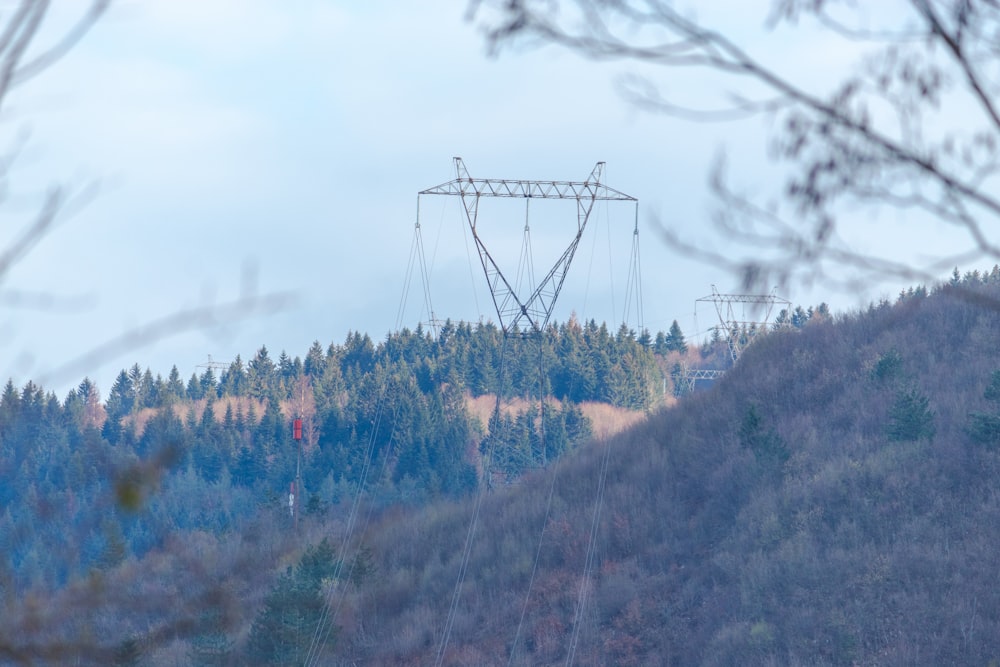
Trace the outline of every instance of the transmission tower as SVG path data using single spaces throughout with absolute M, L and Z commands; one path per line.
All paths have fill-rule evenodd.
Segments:
M 230 367 L 231 363 L 222 362 L 213 360 L 212 355 L 208 354 L 206 362 L 196 365 L 196 368 L 201 369 L 212 370 L 217 379 L 220 377 L 222 372 L 226 371 Z
M 756 336 L 767 331 L 773 310 L 776 305 L 787 308 L 791 305 L 789 301 L 775 295 L 773 290 L 770 295 L 720 294 L 713 284 L 712 294 L 698 299 L 697 302 L 710 302 L 714 304 L 720 322 L 715 328 L 727 342 L 732 360 L 734 364 L 743 351 L 753 340 Z M 751 320 L 748 315 L 758 315 Z M 736 310 L 740 310 L 739 317 Z
M 637 220 L 638 202 L 636 198 L 608 187 L 601 182 L 605 162 L 598 162 L 587 179 L 581 182 L 492 179 L 471 178 L 460 156 L 454 158 L 456 179 L 419 192 L 418 197 L 425 195 L 444 195 L 461 197 L 465 216 L 472 233 L 502 329 L 505 335 L 517 327 L 540 332 L 548 322 L 585 228 L 597 201 L 626 201 L 635 203 Z M 529 281 L 528 289 L 518 289 L 518 282 L 501 270 L 478 231 L 479 201 L 484 197 L 576 200 L 576 225 L 566 248 L 548 272 L 536 286 Z
M 429 195 L 457 196 L 461 198 L 465 219 L 471 231 L 496 311 L 504 339 L 504 347 L 501 353 L 496 405 L 494 409 L 495 420 L 499 425 L 507 342 L 514 331 L 524 332 L 537 338 L 539 354 L 539 416 L 542 462 L 545 462 L 544 422 L 545 416 L 543 378 L 542 333 L 548 323 L 587 224 L 597 201 L 632 202 L 635 207 L 636 231 L 633 235 L 633 252 L 637 253 L 638 199 L 601 184 L 605 163 L 598 162 L 586 180 L 580 182 L 491 179 L 472 179 L 461 158 L 454 157 L 456 179 L 418 193 L 418 216 L 420 196 Z M 504 274 L 479 231 L 479 204 L 483 197 L 525 199 L 525 209 L 522 248 L 517 274 Z M 576 202 L 576 224 L 567 235 L 565 248 L 545 275 L 536 283 L 531 251 L 529 212 L 531 199 L 571 200 Z M 483 458 L 483 475 L 486 482 L 476 495 L 460 567 L 447 620 L 439 642 L 435 665 L 442 664 L 460 602 L 461 594 L 485 489 L 492 486 L 492 463 L 499 438 L 490 432 Z M 638 273 L 638 258 L 633 255 L 633 268 Z M 637 274 L 634 285 L 637 294 L 641 294 Z M 641 303 L 636 303 L 636 308 L 641 318 Z M 608 465 L 605 461 L 601 486 Z
M 732 360 L 734 364 L 749 344 L 772 327 L 771 317 L 776 306 L 790 308 L 791 302 L 775 295 L 774 290 L 768 295 L 736 294 L 721 294 L 712 284 L 712 294 L 696 300 L 696 308 L 698 303 L 709 302 L 714 305 L 719 322 L 714 328 L 726 342 Z M 683 368 L 681 376 L 691 391 L 698 380 L 713 380 L 722 376 L 726 371 L 715 369 L 693 369 Z

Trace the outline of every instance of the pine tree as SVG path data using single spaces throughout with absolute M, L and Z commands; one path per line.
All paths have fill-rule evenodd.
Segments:
M 167 379 L 162 400 L 164 404 L 171 404 L 184 398 L 185 394 L 185 386 L 181 378 L 176 365 L 173 365 Z
M 128 369 L 128 376 L 131 382 L 132 400 L 132 410 L 136 411 L 143 407 L 148 388 L 145 384 L 143 371 L 137 362 Z
M 780 436 L 773 430 L 765 429 L 761 415 L 756 405 L 751 404 L 745 414 L 739 430 L 739 440 L 742 446 L 751 450 L 757 462 L 768 469 L 775 470 L 780 469 L 790 457 L 790 452 Z
M 264 399 L 271 391 L 275 383 L 277 372 L 275 365 L 270 358 L 266 346 L 262 346 L 247 365 L 248 395 L 255 398 Z
M 12 437 L 12 433 L 20 411 L 20 395 L 12 380 L 9 379 L 4 388 L 2 395 L 0 395 L 0 445 L 6 445 Z
M 252 625 L 247 648 L 247 658 L 252 665 L 290 665 L 303 664 L 314 637 L 318 631 L 325 636 L 329 627 L 319 627 L 324 603 L 323 587 L 336 571 L 337 561 L 329 541 L 325 539 L 317 545 L 308 548 L 293 571 L 290 566 L 265 598 L 264 607 Z M 330 631 L 330 637 L 335 636 L 335 632 Z
M 887 435 L 890 440 L 898 442 L 914 442 L 922 439 L 931 440 L 935 436 L 934 414 L 929 410 L 929 398 L 915 389 L 905 389 L 897 392 L 895 401 L 890 410 L 889 421 L 887 428 Z
M 311 346 L 306 356 L 304 364 L 304 373 L 312 377 L 320 377 L 324 374 L 326 360 L 322 347 L 317 339 Z M 351 335 L 350 333 L 347 340 L 351 340 Z
M 157 406 L 160 399 L 157 389 L 163 385 L 162 378 L 158 376 L 155 379 L 151 371 L 148 366 L 143 373 L 140 385 L 141 394 L 137 396 L 138 407 L 145 408 L 152 408 Z
M 126 371 L 122 369 L 111 388 L 105 407 L 107 418 L 102 429 L 102 434 L 107 441 L 113 444 L 120 441 L 122 434 L 122 419 L 133 411 L 134 403 L 134 390 L 132 380 Z
M 801 329 L 809 320 L 811 313 L 806 311 L 800 306 L 796 306 L 791 317 L 791 323 L 794 328 Z
M 662 331 L 658 331 L 653 346 L 654 353 L 658 355 L 665 355 L 669 350 L 667 346 L 667 339 L 666 334 Z
M 201 612 L 197 626 L 199 630 L 198 634 L 192 637 L 188 654 L 189 664 L 193 667 L 223 667 L 232 664 L 233 641 L 228 637 L 222 611 L 216 607 L 208 607 Z
M 209 366 L 199 379 L 201 397 L 207 396 L 211 394 L 216 397 L 218 396 L 218 389 L 214 371 Z
M 138 667 L 145 664 L 144 658 L 145 650 L 140 640 L 134 637 L 129 637 L 123 641 L 115 648 L 111 664 L 114 667 Z
M 193 401 L 198 400 L 204 396 L 204 390 L 198 376 L 193 372 L 186 386 L 186 395 L 188 399 Z
M 232 396 L 236 397 L 245 395 L 247 384 L 247 376 L 242 363 L 240 355 L 237 355 L 235 359 L 222 374 L 219 381 L 219 392 L 220 396 Z
M 972 440 L 977 443 L 994 447 L 1000 446 L 1000 411 L 995 409 L 991 412 L 974 412 L 969 414 L 969 421 L 966 427 L 966 431 Z M 1000 371 L 994 371 L 990 381 L 983 394 L 984 398 L 994 404 L 1000 403 Z
M 135 397 L 133 381 L 130 374 L 123 369 L 118 375 L 111 389 L 105 406 L 109 420 L 120 420 L 121 418 L 130 414 L 134 406 Z
M 683 354 L 687 352 L 688 347 L 683 334 L 677 320 L 673 320 L 669 332 L 666 337 L 664 343 L 667 350 L 681 353 Z

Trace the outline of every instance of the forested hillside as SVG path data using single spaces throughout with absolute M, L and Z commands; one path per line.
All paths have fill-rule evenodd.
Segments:
M 199 618 L 221 600 L 238 601 L 242 611 L 234 619 L 215 611 L 208 615 L 235 634 L 236 643 L 221 642 L 233 659 L 265 660 L 261 640 L 274 632 L 251 621 L 270 604 L 264 596 L 271 585 L 280 585 L 281 564 L 294 564 L 308 545 L 316 546 L 327 522 L 343 522 L 363 483 L 368 512 L 395 506 L 415 507 L 440 497 L 464 498 L 483 485 L 483 442 L 491 421 L 494 434 L 490 483 L 504 486 L 530 470 L 547 465 L 589 438 L 596 418 L 601 432 L 622 427 L 661 401 L 669 380 L 662 369 L 698 352 L 687 350 L 680 330 L 655 336 L 572 320 L 538 335 L 505 337 L 491 324 L 446 323 L 435 337 L 419 328 L 392 334 L 377 344 L 364 334 L 351 333 L 342 344 L 313 345 L 301 359 L 282 352 L 275 360 L 263 346 L 245 363 L 238 357 L 217 375 L 209 366 L 185 380 L 174 367 L 165 378 L 137 364 L 121 371 L 104 401 L 94 383 L 86 378 L 62 400 L 31 382 L 19 389 L 9 381 L 0 395 L 0 539 L 4 588 L 11 596 L 7 617 L 18 618 L 31 610 L 18 603 L 19 597 L 69 596 L 72 601 L 44 605 L 48 614 L 87 605 L 89 585 L 124 596 L 98 615 L 86 608 L 86 620 L 62 618 L 25 635 L 14 622 L 0 642 L 0 657 L 53 656 L 56 663 L 74 652 L 81 634 L 87 636 L 96 663 L 133 650 L 148 656 L 167 626 L 182 639 L 193 632 L 191 617 Z M 180 600 L 170 572 L 195 562 L 205 581 L 193 580 Z M 299 496 L 300 533 L 296 535 L 286 499 L 300 463 L 303 494 Z M 143 602 L 158 600 L 166 607 L 139 613 L 130 608 L 134 585 L 150 593 Z M 319 587 L 324 576 L 289 576 L 288 585 Z M 294 416 L 304 420 L 301 460 L 290 425 Z M 312 555 L 313 560 L 335 559 L 329 546 Z M 272 656 L 276 665 L 288 662 L 280 650 Z
M 469 504 L 436 504 L 419 513 L 386 517 L 366 538 L 378 580 L 352 590 L 337 617 L 341 628 L 337 654 L 345 663 L 392 664 L 514 664 L 606 664 L 707 665 L 890 665 L 993 664 L 1000 659 L 1000 597 L 996 585 L 996 555 L 1000 549 L 1000 359 L 1000 282 L 997 273 L 971 274 L 939 289 L 909 289 L 898 301 L 772 334 L 754 344 L 712 391 L 696 393 L 627 432 L 579 450 L 552 470 L 532 474 L 519 486 L 490 494 L 484 501 L 453 628 L 446 646 L 441 644 L 472 510 Z
M 1 521 L 5 626 L 0 629 L 0 658 L 15 663 L 52 664 L 451 664 L 847 664 L 987 661 L 996 656 L 1000 602 L 988 589 L 988 560 L 998 542 L 987 518 L 1000 509 L 991 490 L 1000 422 L 1000 364 L 991 361 L 999 336 L 1000 270 L 928 292 L 920 287 L 859 313 L 833 317 L 824 306 L 779 315 L 789 325 L 758 339 L 724 378 L 703 392 L 670 384 L 683 366 L 722 367 L 730 355 L 720 335 L 698 349 L 676 328 L 653 335 L 572 320 L 537 335 L 504 337 L 491 325 L 448 324 L 435 337 L 419 329 L 390 335 L 380 343 L 353 332 L 343 344 L 314 345 L 302 359 L 261 349 L 245 364 L 237 358 L 217 377 L 210 368 L 184 381 L 174 368 L 165 379 L 136 365 L 121 372 L 104 402 L 88 379 L 62 401 L 37 386 L 6 387 L 0 399 L 0 443 L 5 483 Z M 301 505 L 295 521 L 286 497 L 297 463 L 290 420 L 303 418 Z M 617 435 L 600 414 L 610 409 L 651 416 Z M 481 409 L 500 393 L 500 414 Z M 539 415 L 539 369 L 546 401 Z

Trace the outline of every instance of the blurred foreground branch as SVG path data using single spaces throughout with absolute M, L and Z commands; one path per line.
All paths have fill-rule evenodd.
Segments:
M 850 287 L 890 278 L 937 280 L 952 267 L 977 262 L 1000 263 L 998 173 L 1000 71 L 997 66 L 1000 5 L 990 0 L 908 0 L 894 6 L 807 0 L 778 0 L 760 11 L 760 28 L 774 33 L 783 30 L 808 31 L 793 43 L 823 50 L 834 62 L 850 55 L 855 65 L 838 80 L 818 75 L 803 66 L 812 54 L 790 47 L 776 59 L 769 51 L 781 38 L 775 34 L 752 40 L 751 29 L 727 32 L 714 28 L 728 17 L 699 20 L 695 12 L 710 13 L 710 6 L 687 9 L 667 0 L 566 0 L 513 0 L 472 3 L 470 13 L 479 20 L 494 51 L 519 45 L 556 44 L 595 59 L 631 61 L 643 72 L 667 70 L 665 78 L 635 72 L 624 81 L 626 96 L 645 109 L 687 119 L 728 122 L 759 115 L 768 119 L 767 155 L 782 167 L 780 184 L 761 198 L 744 195 L 719 169 L 712 177 L 719 210 L 713 221 L 718 236 L 742 243 L 743 256 L 722 258 L 704 241 L 690 241 L 674 222 L 663 234 L 667 242 L 734 270 L 748 290 L 793 282 L 829 281 Z M 713 86 L 721 105 L 700 109 L 666 92 L 671 70 L 694 70 Z M 905 220 L 905 239 L 887 228 L 886 219 Z

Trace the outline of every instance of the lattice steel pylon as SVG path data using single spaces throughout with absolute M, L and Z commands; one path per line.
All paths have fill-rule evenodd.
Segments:
M 636 198 L 604 185 L 601 181 L 605 162 L 598 162 L 587 179 L 583 182 L 494 179 L 471 178 L 460 156 L 455 158 L 456 179 L 419 192 L 418 197 L 425 195 L 448 195 L 461 197 L 467 221 L 472 232 L 502 330 L 505 334 L 525 324 L 533 331 L 541 331 L 547 324 L 596 201 L 628 201 L 638 203 Z M 516 285 L 500 269 L 477 230 L 479 204 L 482 197 L 576 200 L 577 206 L 577 224 L 575 233 L 566 248 L 542 280 L 527 294 L 519 294 Z
M 773 292 L 769 295 L 720 294 L 713 284 L 712 294 L 695 300 L 699 302 L 710 302 L 714 304 L 720 324 L 714 327 L 725 339 L 734 364 L 743 351 L 755 338 L 769 329 L 771 316 L 775 306 L 791 307 L 790 301 L 777 296 Z M 716 380 L 727 372 L 719 369 L 692 369 L 684 367 L 681 372 L 678 379 L 684 382 L 688 391 L 693 391 L 697 380 Z M 740 305 L 757 309 L 757 319 L 740 318 L 736 317 L 736 307 Z
M 712 294 L 695 300 L 699 302 L 710 302 L 714 304 L 720 323 L 716 328 L 724 337 L 727 342 L 734 364 L 744 349 L 751 343 L 756 336 L 767 331 L 770 323 L 771 315 L 776 305 L 790 308 L 791 302 L 772 293 L 768 295 L 720 294 L 713 284 Z M 745 311 L 742 318 L 736 316 L 736 307 L 741 305 L 745 308 L 749 305 L 757 310 L 758 317 L 754 319 L 747 319 Z

